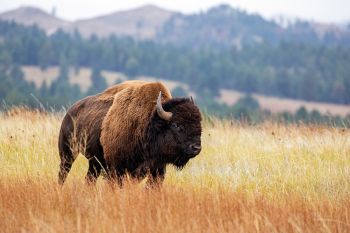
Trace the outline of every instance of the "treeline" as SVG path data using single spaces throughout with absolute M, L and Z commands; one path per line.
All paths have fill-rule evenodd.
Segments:
M 221 118 L 225 118 L 234 119 L 244 123 L 255 124 L 261 123 L 267 121 L 280 122 L 286 124 L 304 124 L 325 125 L 337 127 L 350 127 L 350 113 L 345 117 L 327 114 L 323 114 L 316 110 L 309 111 L 302 105 L 295 113 L 289 112 L 272 113 L 266 109 L 262 109 L 258 101 L 249 94 L 240 98 L 232 107 L 225 104 L 219 104 L 211 100 L 205 99 L 198 99 L 198 104 L 202 106 L 202 110 L 209 120 L 210 116 L 214 115 Z
M 308 112 L 302 108 L 296 113 L 289 113 L 273 114 L 260 108 L 259 104 L 251 97 L 243 98 L 234 106 L 221 105 L 214 101 L 214 97 L 218 94 L 220 88 L 230 88 L 250 93 L 254 92 L 285 97 L 350 104 L 350 50 L 345 47 L 327 47 L 302 44 L 282 43 L 277 46 L 270 46 L 266 44 L 255 46 L 245 47 L 239 50 L 233 47 L 227 50 L 220 50 L 207 47 L 198 49 L 181 48 L 163 44 L 157 44 L 150 41 L 136 41 L 129 38 L 119 38 L 112 36 L 106 39 L 100 39 L 94 36 L 87 40 L 82 38 L 77 31 L 72 35 L 59 31 L 49 36 L 36 27 L 26 27 L 12 23 L 0 21 L 0 98 L 4 105 L 23 104 L 34 107 L 42 107 L 46 109 L 67 106 L 76 100 L 85 96 L 96 93 L 107 87 L 105 80 L 101 75 L 101 70 L 112 70 L 125 73 L 130 77 L 141 75 L 147 75 L 185 82 L 197 93 L 198 104 L 207 112 L 224 117 L 233 117 L 237 119 L 244 119 L 250 122 L 259 122 L 268 118 L 287 122 L 334 123 L 338 125 L 344 125 L 350 119 L 323 115 L 316 111 Z M 25 81 L 20 69 L 21 65 L 32 65 L 39 66 L 43 69 L 52 66 L 60 66 L 60 72 L 57 78 L 50 86 L 44 84 L 40 89 L 36 89 L 34 85 Z M 68 70 L 73 67 L 78 72 L 80 67 L 91 67 L 93 71 L 91 79 L 93 85 L 87 92 L 83 93 L 78 86 L 69 85 Z M 174 95 L 187 95 L 181 88 L 174 91 Z
M 59 31 L 47 37 L 44 32 L 35 27 L 25 27 L 7 22 L 0 22 L 0 59 L 5 60 L 17 65 L 38 65 L 44 69 L 49 66 L 66 64 L 78 68 L 82 66 L 116 71 L 125 73 L 130 77 L 138 75 L 148 75 L 188 83 L 191 88 L 199 93 L 217 95 L 219 88 L 229 88 L 250 93 L 253 92 L 271 95 L 298 99 L 350 104 L 350 48 L 338 46 L 334 47 L 308 44 L 282 43 L 276 46 L 271 46 L 267 44 L 245 47 L 239 50 L 234 47 L 224 50 L 219 50 L 208 47 L 197 49 L 181 48 L 149 41 L 135 41 L 129 38 L 118 38 L 114 36 L 104 39 L 99 39 L 95 35 L 85 41 L 77 31 L 72 35 Z

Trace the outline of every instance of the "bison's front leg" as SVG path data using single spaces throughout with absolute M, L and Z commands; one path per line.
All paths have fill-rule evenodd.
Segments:
M 151 162 L 145 162 L 140 165 L 133 171 L 130 173 L 132 178 L 137 181 L 140 181 L 144 179 L 150 171 Z
M 85 178 L 87 183 L 90 184 L 95 184 L 100 174 L 102 169 L 105 169 L 104 163 L 102 160 L 101 162 L 95 157 L 93 157 L 89 159 L 89 168 L 87 174 Z
M 149 174 L 147 182 L 147 188 L 160 188 L 162 184 L 165 177 L 166 170 L 166 166 L 164 165 L 160 167 L 153 168 Z
M 119 188 L 123 188 L 124 182 L 125 176 L 126 178 L 126 173 L 121 173 L 114 171 L 110 171 L 105 178 L 110 185 L 113 189 L 119 187 Z

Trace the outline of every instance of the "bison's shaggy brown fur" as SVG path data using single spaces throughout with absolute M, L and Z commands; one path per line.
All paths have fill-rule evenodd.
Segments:
M 113 160 L 120 160 L 124 159 L 123 156 L 128 156 L 140 142 L 144 142 L 145 138 L 145 131 L 152 114 L 154 111 L 159 91 L 162 91 L 163 102 L 171 99 L 171 95 L 168 89 L 160 83 L 150 83 L 137 81 L 137 83 L 133 83 L 116 94 L 114 98 L 114 101 L 102 123 L 101 142 L 106 160 L 110 160 L 113 164 L 118 162 Z M 116 151 L 119 151 L 119 156 L 114 156 Z
M 87 176 L 87 181 L 94 181 L 99 175 L 102 169 L 106 170 L 108 178 L 117 180 L 120 184 L 123 177 L 127 173 L 140 180 L 149 174 L 151 183 L 164 178 L 166 164 L 171 163 L 180 168 L 184 166 L 188 160 L 200 152 L 201 118 L 199 110 L 189 98 L 178 98 L 172 99 L 170 92 L 164 85 L 158 82 L 128 81 L 112 87 L 97 95 L 88 97 L 74 104 L 69 110 L 63 120 L 59 138 L 59 149 L 61 160 L 59 176 L 59 182 L 63 183 L 77 154 L 82 152 L 89 160 L 89 168 Z M 168 114 L 172 117 L 168 119 L 156 110 L 157 96 L 161 91 L 163 104 L 158 103 L 163 112 Z

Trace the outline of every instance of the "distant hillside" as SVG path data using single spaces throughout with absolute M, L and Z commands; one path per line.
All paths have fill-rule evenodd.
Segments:
M 102 37 L 105 37 L 112 34 L 120 36 L 130 36 L 134 37 L 138 39 L 150 39 L 154 38 L 157 31 L 160 30 L 165 21 L 166 21 L 172 16 L 173 12 L 165 10 L 153 5 L 147 5 L 142 7 L 126 11 L 116 12 L 111 14 L 98 17 L 90 19 L 83 20 L 79 20 L 74 22 L 64 29 L 69 31 L 73 29 L 79 30 L 82 35 L 86 37 L 91 35 L 94 33 Z
M 261 43 L 267 40 L 271 41 L 275 40 L 274 35 L 280 30 L 280 26 L 273 22 L 268 21 L 264 19 L 259 15 L 250 15 L 242 11 L 234 9 L 226 5 L 222 5 L 210 9 L 206 12 L 198 14 L 187 15 L 177 14 L 164 24 L 163 30 L 158 33 L 158 38 L 163 41 L 186 45 L 198 46 L 202 45 L 229 46 L 234 46 L 239 47 L 243 44 Z
M 66 21 L 49 14 L 42 10 L 34 7 L 23 7 L 0 14 L 0 19 L 5 20 L 14 21 L 21 24 L 28 25 L 37 25 L 49 34 L 60 28 L 68 32 L 74 32 L 74 30 L 78 30 L 84 37 L 90 37 L 93 33 L 100 37 L 106 37 L 113 34 L 119 36 L 130 36 L 139 39 L 149 39 L 154 38 L 157 31 L 160 30 L 165 21 L 166 21 L 175 13 L 170 11 L 163 9 L 153 5 L 146 5 L 141 7 L 125 11 L 120 11 L 110 14 L 101 16 L 94 18 L 74 21 L 72 22 Z
M 16 9 L 0 14 L 0 19 L 2 20 L 13 21 L 27 26 L 36 25 L 41 28 L 45 30 L 47 34 L 50 34 L 54 32 L 59 28 L 63 28 L 69 25 L 70 22 L 58 18 L 38 8 L 34 7 L 21 7 L 17 9 Z
M 281 41 L 309 43 L 312 44 L 316 43 L 332 45 L 339 44 L 345 45 L 350 45 L 350 27 L 340 27 L 336 25 L 305 21 L 296 19 L 288 24 L 280 24 L 273 20 L 268 20 L 257 14 L 250 14 L 244 11 L 232 8 L 228 5 L 222 5 L 214 7 L 203 13 L 188 15 L 179 14 L 175 15 L 165 23 L 162 30 L 158 32 L 158 39 L 164 42 L 169 42 L 182 45 L 195 46 L 195 47 L 213 45 L 217 47 L 222 47 L 233 46 L 240 48 L 244 45 L 250 45 L 259 44 L 265 42 L 272 44 L 280 43 Z
M 160 8 L 153 5 L 146 5 L 141 7 L 124 11 L 119 11 L 106 15 L 102 15 L 98 17 L 71 22 L 60 19 L 41 10 L 33 7 L 23 7 L 7 12 L 0 14 L 0 19 L 7 20 L 13 20 L 19 23 L 27 25 L 36 24 L 50 34 L 59 28 L 65 31 L 70 32 L 77 30 L 85 37 L 90 37 L 93 33 L 100 37 L 106 37 L 110 35 L 123 36 L 130 36 L 137 39 L 152 39 L 158 42 L 169 42 L 177 45 L 191 47 L 205 46 L 226 47 L 234 46 L 240 48 L 244 45 L 252 45 L 266 42 L 274 44 L 284 41 L 308 43 L 312 44 L 317 43 L 332 45 L 346 45 L 350 46 L 350 26 L 339 26 L 332 24 L 327 24 L 296 19 L 289 21 L 284 20 L 282 16 L 277 20 L 268 20 L 257 14 L 250 14 L 244 11 L 233 8 L 227 5 L 220 5 L 212 8 L 205 12 L 185 15 Z

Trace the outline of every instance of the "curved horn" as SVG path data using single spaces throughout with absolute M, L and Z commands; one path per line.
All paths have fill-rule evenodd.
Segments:
M 161 90 L 160 92 L 157 100 L 157 104 L 156 106 L 157 112 L 160 118 L 165 119 L 163 120 L 170 121 L 171 119 L 173 114 L 170 112 L 165 111 L 162 106 L 161 99 Z

